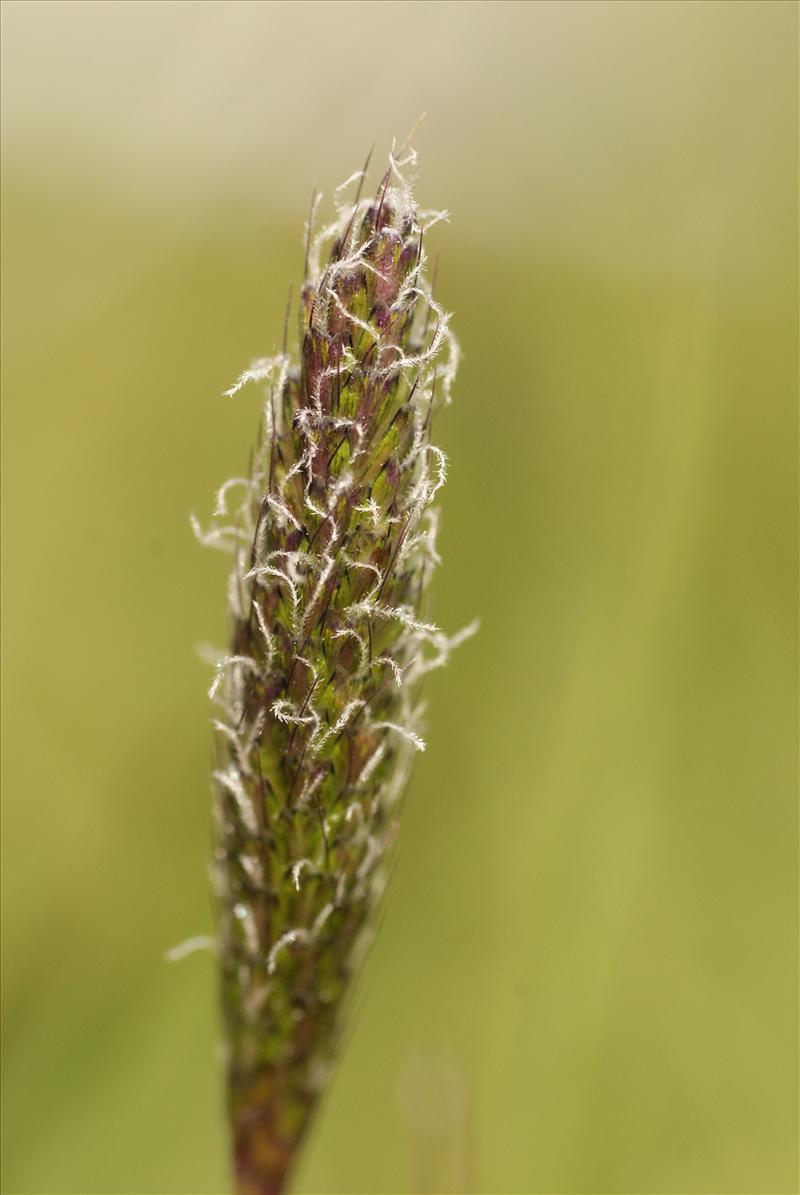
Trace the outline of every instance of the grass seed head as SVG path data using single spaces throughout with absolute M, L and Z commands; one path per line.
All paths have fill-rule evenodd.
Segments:
M 406 176 L 416 160 L 411 153 L 390 163 L 373 197 L 360 198 L 365 170 L 347 181 L 359 185 L 355 201 L 337 197 L 336 218 L 314 236 L 309 217 L 298 351 L 256 361 L 227 393 L 257 382 L 265 396 L 261 425 L 247 476 L 229 480 L 219 491 L 210 530 L 195 529 L 203 542 L 232 551 L 229 602 L 232 630 L 230 653 L 219 662 L 211 691 L 218 761 L 214 774 L 216 838 L 214 867 L 231 1124 L 239 1189 L 260 1194 L 280 1190 L 333 1058 L 344 1000 L 381 886 L 381 866 L 396 828 L 398 805 L 413 754 L 423 748 L 417 699 L 423 674 L 445 662 L 454 641 L 424 615 L 425 594 L 437 557 L 435 498 L 446 477 L 446 457 L 431 441 L 432 417 L 449 398 L 459 353 L 449 323 L 426 278 L 425 228 L 443 215 L 418 211 Z

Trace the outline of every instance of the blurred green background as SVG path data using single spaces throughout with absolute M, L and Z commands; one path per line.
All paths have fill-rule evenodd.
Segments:
M 483 630 L 429 686 L 428 751 L 416 766 L 396 873 L 344 1055 L 295 1178 L 297 1192 L 778 1193 L 797 1191 L 797 6 L 789 3 L 484 4 L 26 3 L 3 3 L 3 1180 L 6 1193 L 221 1193 L 227 1189 L 212 959 L 203 954 L 168 966 L 165 949 L 210 927 L 207 671 L 193 645 L 225 642 L 225 560 L 192 541 L 188 512 L 207 515 L 217 483 L 241 470 L 257 420 L 257 394 L 229 403 L 219 397 L 241 369 L 279 341 L 288 286 L 302 269 L 302 226 L 313 181 L 329 194 L 377 142 L 378 157 L 427 110 L 418 138 L 420 202 L 451 209 L 454 221 L 437 229 L 441 300 L 453 310 L 466 361 L 437 437 L 451 458 L 434 603 L 436 620 L 452 630 L 480 614 Z

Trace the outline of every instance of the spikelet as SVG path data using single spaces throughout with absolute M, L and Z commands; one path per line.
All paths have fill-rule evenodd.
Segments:
M 443 214 L 418 212 L 404 171 L 415 162 L 413 153 L 390 163 L 374 200 L 359 198 L 365 170 L 347 181 L 359 183 L 355 202 L 337 202 L 337 219 L 313 238 L 313 204 L 306 239 L 306 279 L 301 293 L 299 365 L 287 352 L 253 363 L 227 394 L 256 382 L 264 394 L 263 419 L 249 474 L 220 488 L 210 530 L 195 529 L 202 542 L 233 552 L 229 597 L 232 632 L 230 654 L 219 661 L 211 691 L 217 749 L 214 864 L 230 1116 L 239 1192 L 263 1194 L 280 1191 L 330 1066 L 348 984 L 363 948 L 412 755 L 425 747 L 419 732 L 418 685 L 424 673 L 444 663 L 452 646 L 472 629 L 450 639 L 421 614 L 424 593 L 437 557 L 435 497 L 445 479 L 446 457 L 430 440 L 432 415 L 448 399 L 459 353 L 448 320 L 425 278 L 424 228 Z

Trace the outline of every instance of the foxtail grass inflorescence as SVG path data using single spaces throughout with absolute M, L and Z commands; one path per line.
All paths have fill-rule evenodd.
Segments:
M 247 475 L 222 485 L 209 531 L 194 527 L 202 541 L 233 553 L 228 596 L 232 627 L 230 652 L 219 660 L 212 690 L 216 742 L 214 875 L 226 1051 L 228 1101 L 238 1190 L 245 1195 L 280 1192 L 331 1066 L 342 1021 L 343 1002 L 373 919 L 411 757 L 424 746 L 419 727 L 419 683 L 472 628 L 450 639 L 424 615 L 425 592 L 437 557 L 435 497 L 445 480 L 446 457 L 431 441 L 432 416 L 449 398 L 458 356 L 449 321 L 425 276 L 424 231 L 445 214 L 418 211 L 406 175 L 415 157 L 391 157 L 375 198 L 361 198 L 366 167 L 338 188 L 335 220 L 314 235 L 314 202 L 308 223 L 297 358 L 284 338 L 283 351 L 246 369 L 228 395 L 256 382 L 264 393 L 263 417 Z M 345 188 L 357 185 L 355 200 L 344 201 Z M 234 491 L 241 498 L 234 512 L 228 510 Z

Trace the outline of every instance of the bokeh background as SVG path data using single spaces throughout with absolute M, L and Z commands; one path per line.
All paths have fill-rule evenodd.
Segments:
M 440 419 L 437 437 L 450 456 L 434 614 L 451 630 L 480 614 L 483 630 L 430 685 L 429 748 L 414 772 L 398 866 L 343 1057 L 295 1179 L 296 1192 L 759 1193 L 797 1191 L 797 8 L 793 3 L 6 3 L 2 4 L 3 230 L 3 1180 L 6 1193 L 220 1193 L 228 1191 L 212 960 L 205 954 L 167 965 L 165 949 L 210 927 L 207 670 L 192 648 L 225 641 L 224 558 L 194 544 L 187 516 L 207 514 L 218 482 L 242 469 L 257 419 L 258 397 L 220 398 L 239 370 L 279 341 L 288 286 L 302 270 L 302 226 L 313 182 L 329 194 L 376 142 L 377 159 L 427 111 L 418 135 L 420 202 L 453 212 L 437 230 L 439 289 L 466 353 L 454 404 Z

